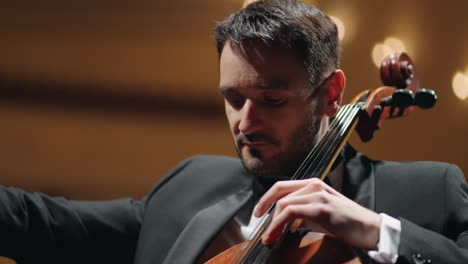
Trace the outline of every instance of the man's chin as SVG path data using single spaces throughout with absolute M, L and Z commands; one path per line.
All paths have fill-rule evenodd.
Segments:
M 276 150 L 270 148 L 267 150 L 261 148 L 259 149 L 251 148 L 246 146 L 242 146 L 241 151 L 237 151 L 240 158 L 245 169 L 255 176 L 260 178 L 281 179 L 285 179 L 285 172 L 281 168 L 281 164 L 279 156 L 277 156 L 281 153 L 275 153 Z
M 289 161 L 279 153 L 274 154 L 272 151 L 265 152 L 243 146 L 242 152 L 237 151 L 239 156 L 245 169 L 258 178 L 280 180 L 285 180 L 289 179 L 294 173 L 297 168 L 293 161 Z
M 278 168 L 276 162 L 268 161 L 260 159 L 262 158 L 253 157 L 249 157 L 241 156 L 241 160 L 244 166 L 249 172 L 257 177 L 264 178 L 283 178 L 285 177 L 280 177 L 281 173 L 280 173 Z

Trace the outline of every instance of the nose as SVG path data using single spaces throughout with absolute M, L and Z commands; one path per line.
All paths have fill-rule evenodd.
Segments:
M 244 104 L 240 112 L 240 118 L 238 126 L 239 131 L 244 134 L 247 135 L 254 133 L 260 130 L 262 125 L 261 118 L 261 109 L 256 103 L 249 99 L 247 99 Z

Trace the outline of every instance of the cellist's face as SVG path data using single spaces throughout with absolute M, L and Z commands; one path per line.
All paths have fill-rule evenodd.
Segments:
M 248 170 L 261 177 L 290 177 L 314 145 L 323 122 L 324 116 L 322 106 L 328 97 L 319 89 L 314 94 L 309 85 L 308 74 L 304 66 L 292 49 L 281 46 L 268 47 L 262 44 L 244 45 L 233 45 L 228 41 L 223 49 L 220 60 L 220 91 L 225 100 L 225 110 L 237 151 L 244 165 Z

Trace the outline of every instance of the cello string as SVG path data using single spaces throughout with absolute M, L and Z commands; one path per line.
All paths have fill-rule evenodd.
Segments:
M 315 164 L 314 171 L 311 173 L 309 173 L 311 166 L 309 166 L 307 173 L 308 174 L 302 175 L 302 178 L 321 177 L 325 169 L 329 162 L 328 162 L 336 152 L 338 148 L 345 138 L 346 134 L 350 127 L 351 122 L 355 119 L 358 109 L 354 108 L 350 112 L 347 116 L 347 119 L 342 120 L 332 136 L 330 140 L 332 140 L 332 143 L 328 143 L 328 149 L 322 151 L 322 155 L 316 156 L 320 158 Z
M 303 172 L 310 163 L 312 158 L 315 158 L 317 150 L 321 148 L 321 144 L 323 144 L 327 137 L 328 132 L 320 141 L 318 145 L 310 152 L 304 161 L 298 169 L 291 179 L 293 180 L 298 179 Z M 329 131 L 331 131 L 336 125 L 341 117 L 341 114 L 346 111 L 346 106 L 345 106 L 340 109 L 339 113 L 340 115 L 337 114 L 337 116 L 333 121 L 330 127 Z
M 329 132 L 326 139 L 322 140 L 322 144 L 318 146 L 318 147 L 314 153 L 314 158 L 313 162 L 310 162 L 306 169 L 301 173 L 303 174 L 299 175 L 300 179 L 315 177 L 320 177 L 317 173 L 322 168 L 318 167 L 320 163 L 320 159 L 326 157 L 322 154 L 326 152 L 326 148 L 329 148 L 333 146 L 333 142 L 336 141 L 337 135 L 339 130 L 342 125 L 343 121 L 349 114 L 350 110 L 348 106 L 346 110 L 343 114 L 344 118 L 340 118 L 336 124 Z M 311 168 L 314 168 L 314 172 L 311 174 L 310 172 Z
M 333 159 L 333 155 L 337 155 L 337 152 L 344 141 L 345 141 L 349 133 L 352 128 L 360 109 L 359 107 L 355 107 L 352 111 L 347 120 L 345 120 L 340 128 L 337 132 L 338 134 L 337 139 L 331 147 L 327 150 L 326 155 L 327 156 L 324 155 L 322 159 L 319 163 L 317 167 L 319 168 L 323 168 L 319 175 L 321 178 L 325 172 L 325 168 L 326 170 L 329 165 L 329 160 Z
M 303 172 L 310 163 L 313 162 L 311 159 L 316 159 L 316 154 L 319 149 L 326 143 L 329 132 L 333 130 L 335 126 L 339 123 L 339 121 L 346 111 L 348 107 L 348 105 L 344 105 L 346 106 L 341 107 L 335 118 L 332 122 L 328 131 L 327 132 L 312 151 L 310 151 L 308 155 L 304 161 L 297 170 L 296 172 L 290 180 L 294 180 L 298 179 Z
M 320 155 L 320 159 L 316 165 L 315 163 L 314 169 L 311 174 L 309 171 L 312 167 L 310 165 L 306 174 L 302 175 L 302 179 L 308 178 L 312 178 L 314 176 L 321 177 L 325 170 L 329 164 L 329 160 L 335 155 L 338 148 L 341 144 L 345 138 L 350 128 L 352 123 L 355 119 L 359 111 L 359 107 L 355 106 L 356 107 L 350 107 L 350 113 L 346 115 L 346 118 L 340 122 L 339 127 L 333 132 L 332 136 L 333 136 L 330 140 L 334 142 L 327 144 L 329 149 L 324 150 L 322 155 Z
M 331 143 L 334 139 L 337 129 L 343 121 L 342 119 L 347 117 L 350 109 L 349 105 L 343 106 L 343 111 L 340 111 L 341 115 L 337 118 L 335 118 L 334 123 L 320 141 L 319 143 L 310 154 L 309 159 L 304 162 L 305 166 L 299 172 L 294 179 L 305 179 L 307 174 L 312 166 L 313 167 L 316 168 L 318 159 L 322 156 L 318 154 L 325 152 L 325 147 L 329 147 Z

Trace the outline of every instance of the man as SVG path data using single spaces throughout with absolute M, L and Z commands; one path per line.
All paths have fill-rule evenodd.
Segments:
M 255 216 L 262 216 L 271 203 L 277 201 L 273 221 L 262 238 L 265 245 L 274 242 L 289 219 L 302 217 L 306 223 L 313 223 L 352 246 L 363 249 L 364 262 L 399 263 L 468 263 L 468 199 L 466 183 L 460 170 L 454 165 L 427 162 L 405 163 L 373 161 L 347 147 L 329 176 L 330 186 L 315 179 L 300 181 L 277 181 L 288 179 L 327 129 L 329 120 L 339 109 L 346 79 L 338 67 L 339 52 L 336 27 L 330 19 L 313 6 L 290 0 L 266 0 L 255 2 L 218 24 L 215 35 L 220 61 L 220 91 L 225 100 L 226 114 L 240 160 L 217 156 L 197 156 L 182 162 L 157 184 L 143 201 L 120 200 L 107 202 L 79 202 L 26 193 L 15 189 L 1 189 L 0 223 L 0 254 L 11 257 L 22 263 L 133 263 L 175 263 L 189 263 L 202 262 L 243 239 Z

